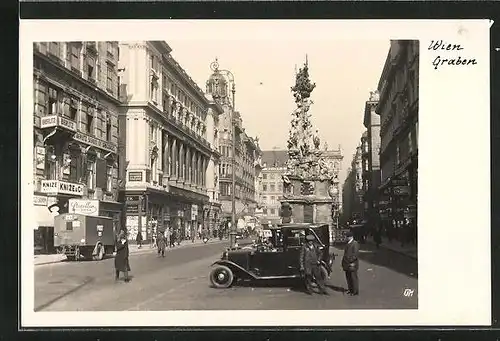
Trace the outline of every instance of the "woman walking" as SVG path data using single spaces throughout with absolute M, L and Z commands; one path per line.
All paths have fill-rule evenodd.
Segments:
M 125 282 L 129 282 L 130 280 L 128 273 L 131 269 L 129 263 L 129 252 L 128 243 L 125 230 L 121 230 L 117 238 L 116 246 L 115 265 L 115 280 L 118 281 L 119 279 L 120 272 L 124 272 L 124 278 Z

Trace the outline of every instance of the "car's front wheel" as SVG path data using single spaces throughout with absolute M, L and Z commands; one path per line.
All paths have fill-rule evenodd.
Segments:
M 233 282 L 234 278 L 234 276 L 232 272 L 229 268 L 225 266 L 219 265 L 212 270 L 210 274 L 210 280 L 212 285 L 217 288 L 226 288 L 230 287 Z

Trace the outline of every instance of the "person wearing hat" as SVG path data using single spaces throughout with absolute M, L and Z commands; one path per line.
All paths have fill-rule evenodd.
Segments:
M 325 280 L 322 275 L 320 265 L 321 258 L 322 252 L 315 242 L 315 238 L 312 234 L 306 235 L 306 243 L 302 246 L 300 254 L 300 270 L 304 277 L 305 283 L 305 287 L 306 291 L 309 295 L 312 294 L 312 282 L 314 278 L 320 290 L 321 294 L 328 295 L 325 285 Z
M 359 295 L 359 282 L 358 277 L 359 261 L 358 257 L 359 251 L 359 246 L 358 242 L 354 240 L 352 232 L 348 231 L 346 235 L 348 241 L 345 247 L 343 256 L 342 261 L 342 267 L 345 272 L 348 289 L 347 293 L 352 296 Z

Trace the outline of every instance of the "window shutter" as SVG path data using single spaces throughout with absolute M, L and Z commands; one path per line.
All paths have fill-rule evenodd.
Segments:
M 106 167 L 107 163 L 106 160 L 98 159 L 96 163 L 96 187 L 98 187 L 102 189 L 106 189 L 106 188 L 107 180 L 106 182 L 107 175 L 107 171 Z

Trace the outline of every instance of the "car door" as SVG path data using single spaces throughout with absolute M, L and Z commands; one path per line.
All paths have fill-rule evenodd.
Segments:
M 285 243 L 286 247 L 285 248 L 286 275 L 289 276 L 295 276 L 299 274 L 300 268 L 300 254 L 301 248 L 305 241 L 305 229 L 298 229 L 296 230 L 291 230 L 287 233 Z
M 250 271 L 260 277 L 280 277 L 286 275 L 286 270 L 285 253 L 282 251 L 268 251 L 258 250 L 253 252 L 250 256 L 250 263 L 249 265 Z

